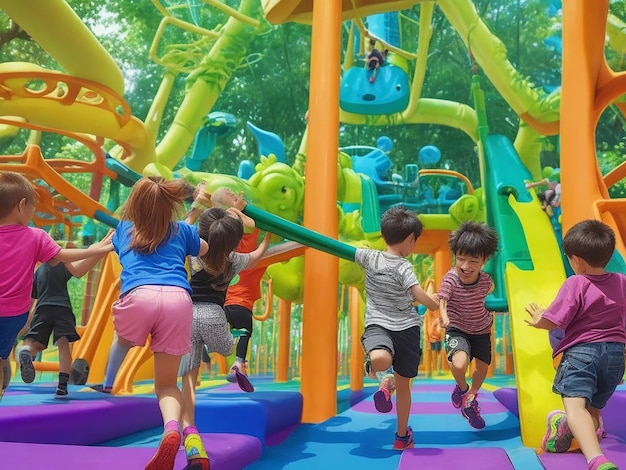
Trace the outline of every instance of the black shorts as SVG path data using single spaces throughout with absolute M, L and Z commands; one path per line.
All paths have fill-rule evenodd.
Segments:
M 477 335 L 469 334 L 455 328 L 447 328 L 445 336 L 445 348 L 448 361 L 451 362 L 453 355 L 458 351 L 463 351 L 467 353 L 470 361 L 475 358 L 489 365 L 491 362 L 491 337 L 490 333 Z
M 399 331 L 391 331 L 377 325 L 369 325 L 365 330 L 361 339 L 366 356 L 371 351 L 375 349 L 386 349 L 392 354 L 394 372 L 403 377 L 408 378 L 416 377 L 421 357 L 420 334 L 420 330 L 419 326 L 412 327 L 408 329 Z
M 77 341 L 80 337 L 76 330 L 76 321 L 71 308 L 58 306 L 40 306 L 36 311 L 32 319 L 30 328 L 23 339 L 30 339 L 36 341 L 47 348 L 50 337 L 54 332 L 53 342 L 55 343 L 61 338 L 66 337 L 69 343 Z

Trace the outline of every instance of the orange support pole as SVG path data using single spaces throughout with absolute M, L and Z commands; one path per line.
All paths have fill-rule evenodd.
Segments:
M 279 298 L 278 304 L 279 322 L 279 333 L 276 370 L 275 375 L 275 382 L 287 382 L 289 378 L 290 343 L 291 308 L 291 302 Z
M 304 226 L 326 236 L 337 239 L 338 231 L 337 208 L 337 172 L 341 44 L 342 2 L 332 1 L 313 2 L 312 42 L 309 106 L 309 134 L 307 150 L 305 199 L 304 206 Z M 338 258 L 316 250 L 307 250 L 305 254 L 304 272 L 303 322 L 301 391 L 303 398 L 302 422 L 315 423 L 324 421 L 336 415 L 337 409 L 337 338 Z
M 362 305 L 360 293 L 356 287 L 349 287 L 349 304 L 350 326 L 350 387 L 352 391 L 363 390 L 364 369 L 363 367 L 364 357 L 364 353 L 360 339 L 364 329 L 364 325 Z

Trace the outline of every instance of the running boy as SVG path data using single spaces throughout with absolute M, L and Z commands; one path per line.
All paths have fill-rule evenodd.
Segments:
M 371 378 L 390 369 L 393 364 L 393 374 L 381 375 L 380 389 L 374 395 L 375 408 L 381 412 L 389 412 L 392 408 L 391 395 L 397 390 L 397 431 L 395 435 L 394 450 L 414 448 L 413 433 L 408 423 L 411 404 L 410 380 L 417 375 L 421 355 L 420 342 L 420 330 L 423 320 L 417 313 L 413 303 L 415 299 L 431 310 L 437 310 L 439 304 L 420 287 L 411 263 L 405 258 L 414 251 L 416 242 L 423 229 L 422 224 L 415 213 L 401 207 L 394 207 L 384 213 L 381 222 L 381 234 L 387 246 L 385 251 L 357 248 L 354 261 L 365 269 L 365 289 L 366 295 L 365 318 L 365 329 L 362 340 L 366 358 L 366 371 Z
M 37 196 L 33 187 L 23 175 L 12 172 L 0 172 L 0 382 L 2 386 L 0 393 L 0 400 L 11 379 L 8 358 L 17 338 L 18 333 L 26 324 L 29 314 L 33 281 L 33 273 L 37 262 L 70 262 L 105 254 L 113 249 L 110 236 L 86 249 L 61 249 L 55 241 L 42 229 L 28 227 L 35 212 Z
M 486 262 L 497 251 L 498 237 L 495 230 L 483 223 L 464 222 L 449 236 L 449 247 L 455 258 L 454 266 L 444 276 L 438 294 L 440 304 L 441 326 L 446 329 L 445 340 L 446 353 L 456 385 L 451 396 L 453 407 L 461 409 L 462 414 L 473 428 L 480 429 L 485 428 L 485 422 L 481 415 L 477 396 L 485 378 L 491 359 L 491 328 L 493 320 L 492 314 L 485 308 L 485 299 L 494 287 L 491 277 L 482 270 Z M 473 358 L 475 362 L 475 369 L 473 373 L 470 387 L 466 380 L 467 367 Z
M 17 352 L 22 380 L 26 383 L 32 383 L 35 377 L 35 370 L 33 364 L 33 356 L 47 348 L 51 334 L 55 333 L 53 339 L 58 348 L 59 354 L 59 367 L 58 384 L 55 394 L 55 398 L 67 398 L 68 394 L 67 386 L 69 380 L 72 362 L 70 344 L 80 339 L 76 329 L 76 322 L 68 290 L 68 282 L 73 277 L 81 277 L 89 271 L 100 260 L 102 256 L 94 256 L 84 260 L 68 263 L 59 263 L 55 265 L 44 263 L 35 272 L 32 294 L 32 298 L 37 300 L 35 311 L 30 327 L 24 338 L 23 344 Z
M 613 230 L 603 222 L 589 219 L 575 224 L 563 238 L 562 248 L 575 274 L 567 279 L 561 287 L 555 299 L 545 310 L 533 302 L 525 308 L 532 318 L 526 323 L 537 328 L 550 330 L 561 328 L 565 333 L 553 352 L 553 357 L 563 353 L 551 390 L 562 396 L 565 411 L 553 411 L 548 417 L 548 430 L 542 442 L 544 451 L 562 453 L 569 449 L 573 438 L 576 438 L 590 470 L 610 470 L 619 468 L 605 457 L 600 447 L 596 433 L 600 426 L 600 412 L 614 392 L 624 373 L 624 344 L 626 340 L 626 278 L 625 274 L 605 272 L 605 267 L 615 250 L 615 236 Z

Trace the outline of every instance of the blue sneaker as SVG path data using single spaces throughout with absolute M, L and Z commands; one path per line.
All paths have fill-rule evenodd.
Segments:
M 480 413 L 480 408 L 479 404 L 477 400 L 477 394 L 468 394 L 463 396 L 462 410 L 462 415 L 466 418 L 471 426 L 476 429 L 483 429 L 486 424 Z

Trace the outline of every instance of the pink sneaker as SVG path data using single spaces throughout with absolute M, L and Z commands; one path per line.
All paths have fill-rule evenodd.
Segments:
M 173 470 L 177 453 L 179 449 L 181 440 L 181 434 L 177 431 L 172 430 L 165 432 L 158 447 L 157 451 L 145 468 L 145 470 Z
M 462 414 L 468 421 L 471 426 L 476 429 L 483 429 L 486 424 L 480 413 L 480 407 L 477 398 L 477 394 L 464 394 L 462 400 L 462 406 L 461 410 Z

